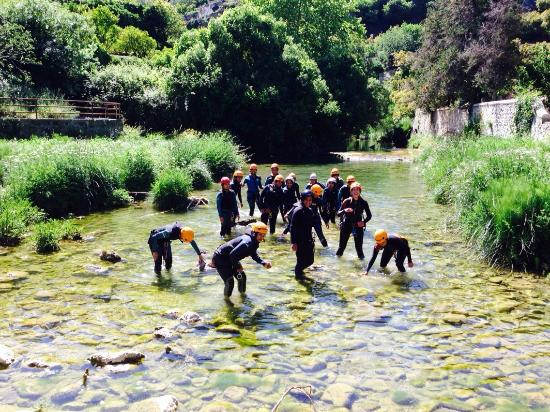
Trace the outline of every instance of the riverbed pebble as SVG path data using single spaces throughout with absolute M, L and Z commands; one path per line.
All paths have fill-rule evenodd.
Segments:
M 331 403 L 337 407 L 345 407 L 350 408 L 353 402 L 354 398 L 354 388 L 347 384 L 341 383 L 336 383 L 328 386 L 324 391 L 321 399 L 326 402 Z
M 0 368 L 6 368 L 11 365 L 14 361 L 15 360 L 14 356 L 14 352 L 9 348 L 1 344 L 0 345 Z
M 169 329 L 165 327 L 156 327 L 154 333 L 155 338 L 162 339 L 170 339 L 174 337 L 174 333 Z
M 107 261 L 112 263 L 116 263 L 121 261 L 122 260 L 121 256 L 117 253 L 113 251 L 108 252 L 104 250 L 103 250 L 100 255 L 100 259 L 104 261 Z
M 188 324 L 195 324 L 203 321 L 203 319 L 198 313 L 190 311 L 188 311 L 183 314 L 179 319 Z
M 164 395 L 166 396 L 157 397 L 144 400 L 131 405 L 129 411 L 134 412 L 176 412 L 178 408 L 178 400 L 174 396 L 170 395 Z
M 401 390 L 398 390 L 393 393 L 392 397 L 392 401 L 397 404 L 403 406 L 411 406 L 417 403 L 418 401 L 415 397 L 410 394 L 406 392 Z
M 101 366 L 118 364 L 127 363 L 140 363 L 145 357 L 145 355 L 139 352 L 131 351 L 120 352 L 111 354 L 107 353 L 98 353 L 91 356 L 87 359 L 95 366 Z

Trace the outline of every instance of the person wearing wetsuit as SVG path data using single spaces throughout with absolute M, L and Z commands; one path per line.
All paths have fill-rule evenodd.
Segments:
M 372 216 L 368 203 L 361 197 L 361 185 L 356 182 L 351 185 L 351 197 L 344 200 L 338 213 L 343 219 L 340 228 L 340 232 L 339 247 L 336 253 L 337 256 L 342 256 L 347 244 L 350 235 L 353 234 L 356 251 L 359 259 L 364 259 L 364 255 L 362 247 L 365 227 L 366 223 L 371 220 Z
M 283 192 L 282 188 L 283 180 L 283 176 L 277 175 L 274 180 L 274 182 L 264 187 L 260 195 L 259 203 L 261 212 L 261 221 L 266 224 L 269 222 L 271 234 L 275 233 L 276 222 L 279 211 L 282 211 L 283 203 Z
M 324 190 L 323 195 L 323 201 L 325 205 L 323 219 L 327 227 L 329 227 L 329 222 L 336 223 L 336 216 L 338 200 L 338 192 L 336 184 L 336 179 L 330 178 L 327 182 L 327 186 Z
M 339 189 L 338 196 L 337 206 L 337 210 L 339 210 L 343 201 L 351 196 L 350 189 L 351 185 L 356 181 L 354 176 L 350 175 L 346 178 L 347 185 L 343 186 Z
M 264 187 L 268 185 L 268 184 L 272 184 L 275 178 L 279 173 L 279 166 L 277 163 L 273 163 L 271 166 L 271 175 L 268 176 L 265 181 L 264 186 Z
M 164 258 L 166 270 L 172 269 L 172 261 L 171 240 L 179 240 L 182 242 L 190 243 L 198 256 L 199 266 L 202 270 L 205 264 L 204 259 L 198 246 L 194 239 L 194 231 L 188 227 L 183 227 L 181 223 L 175 221 L 174 223 L 158 228 L 151 230 L 148 243 L 154 262 L 154 271 L 160 276 L 162 265 L 162 261 Z
M 296 195 L 295 187 L 295 183 L 293 177 L 289 175 L 285 180 L 285 186 L 283 189 L 282 211 L 284 220 L 286 220 L 285 216 L 299 199 Z
M 237 279 L 239 293 L 246 293 L 246 282 L 247 278 L 240 261 L 245 258 L 250 256 L 253 260 L 262 265 L 267 269 L 271 268 L 271 263 L 259 257 L 257 253 L 259 242 L 263 241 L 268 229 L 266 225 L 260 222 L 252 224 L 251 230 L 247 231 L 246 233 L 219 246 L 214 253 L 212 259 L 212 266 L 214 266 L 224 282 L 224 295 L 226 299 L 231 296 L 234 286 L 234 278 Z
M 257 164 L 251 164 L 249 168 L 249 174 L 244 180 L 243 185 L 247 185 L 247 200 L 249 207 L 249 216 L 253 217 L 256 204 L 257 204 L 259 199 L 260 191 L 263 187 L 261 181 L 261 177 L 257 176 Z
M 314 184 L 311 189 L 312 195 L 312 203 L 310 207 L 313 212 L 314 216 L 314 228 L 321 243 L 323 247 L 327 247 L 328 243 L 325 237 L 323 232 L 321 220 L 321 216 L 324 215 L 325 204 L 321 196 L 323 193 L 323 188 L 318 184 Z
M 305 186 L 305 190 L 311 190 L 311 189 L 315 184 L 319 185 L 323 190 L 325 187 L 322 183 L 318 182 L 317 176 L 316 173 L 311 173 L 309 180 L 309 183 Z
M 303 270 L 314 263 L 314 241 L 312 235 L 312 230 L 315 218 L 313 212 L 310 207 L 312 200 L 312 195 L 311 191 L 304 191 L 301 195 L 301 204 L 294 209 L 292 213 L 291 230 L 291 239 L 292 249 L 296 254 L 297 261 L 295 268 L 295 279 L 300 281 L 312 279 L 305 276 Z
M 222 177 L 220 183 L 222 187 L 216 198 L 216 204 L 221 225 L 220 234 L 222 237 L 231 233 L 231 229 L 234 224 L 235 220 L 239 218 L 239 214 L 236 195 L 234 191 L 230 189 L 230 179 L 227 177 Z
M 297 182 L 297 178 L 295 173 L 292 172 L 288 174 L 294 179 L 294 186 L 297 199 L 299 200 L 301 195 L 299 183 Z
M 414 265 L 412 260 L 410 248 L 407 239 L 397 234 L 388 234 L 384 229 L 378 229 L 375 233 L 374 237 L 375 243 L 374 249 L 365 274 L 366 276 L 375 262 L 379 251 L 383 249 L 380 265 L 381 268 L 385 268 L 389 262 L 392 256 L 395 256 L 395 262 L 397 267 L 400 272 L 406 272 L 404 265 L 405 258 L 407 258 L 409 267 L 412 268 Z
M 337 168 L 333 168 L 331 171 L 331 176 L 327 181 L 327 185 L 328 187 L 328 182 L 332 177 L 335 181 L 336 191 L 337 193 L 340 189 L 340 188 L 344 186 L 344 182 L 343 179 L 340 178 L 340 173 L 338 169 Z
M 242 186 L 243 173 L 240 169 L 234 172 L 234 174 L 233 179 L 231 183 L 230 187 L 235 193 L 239 201 L 241 209 L 243 206 L 242 196 L 241 192 Z

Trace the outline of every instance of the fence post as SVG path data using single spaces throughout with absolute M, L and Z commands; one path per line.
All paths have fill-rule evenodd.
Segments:
M 38 98 L 35 98 L 35 119 L 38 119 Z

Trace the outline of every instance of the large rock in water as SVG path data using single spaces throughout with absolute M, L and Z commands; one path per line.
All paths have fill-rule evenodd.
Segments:
M 15 359 L 13 351 L 7 347 L 1 344 L 0 345 L 0 368 L 6 368 L 13 363 Z
M 102 366 L 120 364 L 124 364 L 128 363 L 135 364 L 140 363 L 145 357 L 145 355 L 139 352 L 127 351 L 116 353 L 113 354 L 103 353 L 94 354 L 87 359 L 95 366 Z
M 178 408 L 178 403 L 177 399 L 173 396 L 169 395 L 165 395 L 160 397 L 147 399 L 134 404 L 130 407 L 129 411 L 134 412 L 176 412 Z

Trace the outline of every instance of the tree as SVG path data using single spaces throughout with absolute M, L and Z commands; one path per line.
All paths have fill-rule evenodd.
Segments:
M 117 26 L 119 19 L 110 9 L 105 6 L 99 6 L 91 11 L 89 15 L 95 27 L 96 34 L 100 42 L 109 47 L 113 44 L 117 37 L 120 30 L 121 29 Z
M 173 5 L 166 1 L 162 0 L 155 0 L 146 4 L 143 11 L 143 15 L 138 27 L 148 32 L 150 36 L 156 40 L 160 47 L 171 45 L 182 33 L 185 26 L 182 18 Z
M 510 80 L 520 59 L 517 43 L 513 41 L 520 34 L 520 7 L 517 0 L 492 0 L 482 17 L 483 22 L 478 32 L 478 36 L 467 45 L 464 52 L 464 57 L 467 63 L 467 70 L 474 73 L 474 84 L 480 97 L 485 98 L 496 99 Z
M 405 23 L 419 23 L 426 17 L 428 0 L 356 0 L 357 11 L 356 15 L 360 17 L 363 24 L 364 24 L 369 35 L 377 35 L 386 31 L 391 27 Z
M 86 77 L 96 66 L 94 55 L 98 45 L 93 29 L 84 16 L 69 11 L 57 3 L 45 0 L 3 0 L 0 10 L 0 25 L 11 24 L 24 28 L 25 34 L 19 31 L 20 35 L 32 41 L 35 60 L 21 64 L 19 68 L 27 72 L 35 85 L 39 87 L 45 87 L 74 95 L 79 93 Z
M 34 46 L 32 36 L 20 25 L 8 22 L 3 23 L 0 19 L 0 80 L 0 87 L 6 87 L 15 83 L 26 83 L 30 81 L 30 77 L 27 69 L 28 65 L 37 63 L 34 51 Z M 3 85 L 2 79 L 5 83 Z
M 413 52 L 417 50 L 422 43 L 422 26 L 418 24 L 403 23 L 401 26 L 394 26 L 374 39 L 374 44 L 376 52 L 376 55 L 385 69 L 389 69 L 395 66 L 393 55 L 398 52 L 403 51 Z
M 550 96 L 550 43 L 546 42 L 541 42 L 532 44 L 521 44 L 520 49 L 522 58 L 518 68 L 517 80 L 516 81 L 519 89 L 528 90 L 533 89 L 545 96 Z
M 315 61 L 299 46 L 295 44 L 286 36 L 284 24 L 261 12 L 251 5 L 244 5 L 225 13 L 220 19 L 211 21 L 207 29 L 192 37 L 199 42 L 189 42 L 190 34 L 184 35 L 176 47 L 177 56 L 169 87 L 169 99 L 174 101 L 179 118 L 184 126 L 205 129 L 226 128 L 236 135 L 244 146 L 251 147 L 260 159 L 289 148 L 285 155 L 290 159 L 310 158 L 327 149 L 330 143 L 330 136 L 317 132 L 322 129 L 321 124 L 330 123 L 338 112 L 338 107 L 332 97 Z
M 156 41 L 152 38 L 144 31 L 132 26 L 128 26 L 120 30 L 116 42 L 113 44 L 112 49 L 114 53 L 139 57 L 147 57 L 154 49 L 155 51 L 157 45 Z

